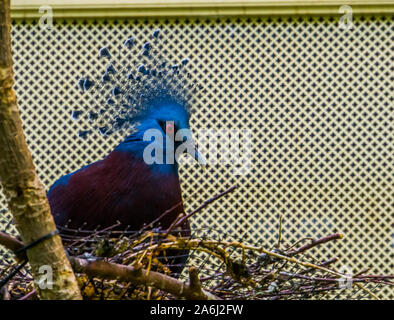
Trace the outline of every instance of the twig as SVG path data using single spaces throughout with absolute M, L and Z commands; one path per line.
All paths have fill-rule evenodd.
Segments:
M 140 231 L 141 232 L 149 228 L 153 227 L 153 225 L 157 223 L 159 221 L 165 216 L 169 213 L 171 212 L 178 207 L 182 205 L 182 202 L 180 202 L 178 203 L 167 210 L 163 213 L 156 219 L 150 223 L 144 226 Z
M 96 231 L 84 238 L 84 240 L 86 240 L 90 238 L 92 238 L 100 233 L 109 231 L 115 228 L 120 225 L 121 225 L 120 221 L 117 221 L 117 223 L 104 229 Z M 73 246 L 77 244 L 79 241 L 77 240 L 75 241 L 68 246 Z
M 37 294 L 37 291 L 34 289 L 28 293 L 24 296 L 18 299 L 19 300 L 28 300 L 33 297 Z
M 189 270 L 189 286 L 195 297 L 197 299 L 202 296 L 203 292 L 199 278 L 198 273 L 198 269 L 194 267 L 190 267 Z
M 291 257 L 298 254 L 310 249 L 318 245 L 334 240 L 343 238 L 343 234 L 339 233 L 336 233 L 316 240 L 312 240 L 312 242 L 301 247 L 292 251 L 287 253 L 287 255 Z
M 18 251 L 18 249 L 20 249 L 23 247 L 23 243 L 17 239 L 3 232 L 0 232 L 0 245 L 2 245 L 6 247 L 8 249 L 14 252 Z M 27 256 L 25 251 L 23 252 L 21 252 L 17 257 L 18 259 L 23 260 L 27 260 Z
M 195 214 L 200 211 L 214 201 L 231 192 L 237 188 L 238 186 L 239 185 L 234 185 L 225 191 L 207 200 L 196 209 L 192 211 L 192 212 L 181 218 L 167 230 L 166 234 L 169 234 L 172 229 L 183 224 L 183 222 L 191 217 Z
M 18 273 L 24 268 L 28 261 L 26 260 L 25 260 L 17 266 L 12 272 L 3 279 L 0 280 L 0 288 L 1 288 L 7 284 L 9 280 L 10 280 Z
M 329 265 L 334 263 L 338 261 L 340 259 L 337 257 L 333 257 L 335 258 L 332 258 L 328 260 L 318 264 L 320 266 L 329 266 Z M 308 273 L 312 271 L 314 271 L 314 269 L 307 269 L 300 271 L 299 274 L 303 274 Z
M 278 238 L 277 248 L 280 249 L 280 246 L 282 234 L 282 218 L 283 218 L 281 214 L 280 213 L 279 222 Z

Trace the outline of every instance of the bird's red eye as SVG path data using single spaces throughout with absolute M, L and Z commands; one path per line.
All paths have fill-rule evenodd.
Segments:
M 174 121 L 168 121 L 158 120 L 158 123 L 163 131 L 167 134 L 174 134 L 175 130 L 175 125 Z
M 169 121 L 166 125 L 166 132 L 169 133 L 174 133 L 174 124 L 170 122 Z

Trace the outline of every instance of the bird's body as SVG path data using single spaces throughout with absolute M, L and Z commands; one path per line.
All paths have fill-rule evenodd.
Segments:
M 118 220 L 121 224 L 118 229 L 140 230 L 144 224 L 148 224 L 153 221 L 166 211 L 182 201 L 178 175 L 176 171 L 164 171 L 158 170 L 146 164 L 143 160 L 126 151 L 120 151 L 114 150 L 104 159 L 84 167 L 77 171 L 61 178 L 53 185 L 48 194 L 49 203 L 57 225 L 63 226 L 67 224 L 69 228 L 77 229 L 83 226 L 87 229 L 105 228 L 112 227 Z M 161 221 L 162 228 L 167 228 L 183 210 L 183 205 L 181 204 L 165 215 Z
M 96 90 L 104 97 L 105 103 L 99 106 L 99 110 L 91 110 L 87 113 L 90 123 L 97 121 L 101 114 L 106 119 L 105 115 L 116 114 L 114 118 L 109 117 L 106 125 L 98 128 L 101 134 L 107 135 L 123 128 L 132 128 L 132 133 L 102 160 L 88 165 L 57 180 L 48 192 L 48 199 L 56 224 L 64 228 L 93 230 L 113 227 L 119 222 L 117 230 L 139 231 L 145 225 L 149 225 L 167 212 L 154 227 L 168 228 L 183 211 L 182 197 L 178 174 L 177 152 L 179 146 L 186 147 L 179 153 L 188 153 L 197 160 L 202 160 L 192 140 L 189 124 L 190 110 L 186 101 L 187 95 L 178 65 L 171 66 L 171 73 L 165 70 L 166 63 L 161 63 L 148 70 L 144 64 L 140 65 L 135 73 L 131 72 L 126 79 L 121 79 L 127 69 L 123 65 L 116 67 L 116 63 L 111 61 L 103 74 L 100 85 L 87 78 L 78 81 L 78 86 L 84 93 Z M 108 48 L 102 48 L 98 55 L 104 59 L 113 60 Z M 190 234 L 188 220 L 181 227 L 183 236 Z M 144 43 L 145 56 L 150 56 L 152 52 L 150 44 Z M 130 38 L 123 44 L 128 50 L 134 45 L 134 39 Z M 75 109 L 71 115 L 76 121 L 83 112 Z M 83 138 L 91 131 L 81 131 L 78 135 Z M 154 39 L 158 39 L 158 32 L 154 31 Z M 183 59 L 182 66 L 186 65 L 187 61 Z M 95 96 L 95 101 L 102 101 Z
M 88 165 L 57 180 L 48 192 L 48 200 L 57 226 L 66 226 L 72 229 L 101 229 L 112 227 L 119 222 L 118 230 L 139 230 L 146 225 L 150 224 L 167 212 L 160 220 L 160 227 L 166 230 L 183 211 L 182 198 L 178 174 L 178 164 L 176 160 L 170 161 L 176 153 L 176 147 L 180 145 L 183 141 L 174 141 L 174 133 L 181 129 L 189 129 L 189 113 L 182 105 L 161 98 L 158 103 L 153 103 L 150 109 L 141 114 L 135 127 L 135 131 L 130 135 L 102 160 Z M 187 251 L 167 251 L 166 256 L 176 255 L 174 259 L 167 259 L 172 273 L 178 273 L 182 270 L 187 258 Z M 197 159 L 201 157 L 192 142 L 190 130 L 183 134 L 187 138 L 189 149 L 184 150 Z M 179 231 L 182 236 L 190 235 L 189 221 L 186 221 Z M 146 138 L 147 133 L 155 133 L 150 138 Z M 150 146 L 154 148 L 154 152 L 148 151 Z

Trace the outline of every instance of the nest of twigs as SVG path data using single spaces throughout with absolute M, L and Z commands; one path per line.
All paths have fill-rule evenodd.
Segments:
M 378 290 L 384 286 L 393 286 L 393 276 L 369 275 L 367 271 L 352 275 L 341 274 L 334 266 L 339 259 L 335 257 L 326 261 L 316 261 L 307 251 L 328 242 L 341 239 L 343 235 L 336 233 L 316 240 L 306 239 L 301 246 L 276 247 L 271 250 L 235 241 L 180 237 L 155 230 L 138 233 L 124 232 L 120 237 L 117 232 L 103 231 L 87 232 L 83 235 L 73 236 L 68 231 L 66 248 L 80 284 L 82 294 L 85 299 L 165 299 L 192 298 L 194 292 L 195 298 L 220 299 L 267 299 L 378 298 Z M 33 280 L 27 267 L 7 282 L 6 289 L 9 299 L 25 299 L 36 298 Z M 189 250 L 189 262 L 182 275 L 171 274 L 169 261 L 172 257 L 167 257 L 162 253 L 171 250 Z M 2 269 L 1 277 L 4 277 L 14 269 L 17 263 L 11 263 Z M 163 275 L 158 279 L 149 279 L 153 275 Z M 171 289 L 172 279 L 177 284 Z M 129 276 L 125 275 L 125 271 L 130 272 Z M 190 289 L 187 294 L 185 287 Z M 81 230 L 75 232 L 80 234 Z
M 118 225 L 102 230 L 73 230 L 59 227 L 72 266 L 79 282 L 84 299 L 155 299 L 159 300 L 178 299 L 237 299 L 241 300 L 292 299 L 378 299 L 380 290 L 385 287 L 394 287 L 394 275 L 371 275 L 367 269 L 354 274 L 347 274 L 340 267 L 339 260 L 336 256 L 322 262 L 312 255 L 316 248 L 341 239 L 344 235 L 336 233 L 317 239 L 306 238 L 286 246 L 281 238 L 282 222 L 280 218 L 277 242 L 269 246 L 253 245 L 221 236 L 220 240 L 207 230 L 193 229 L 190 237 L 180 236 L 175 227 L 182 222 L 175 223 L 168 230 L 154 229 L 146 227 L 138 231 L 115 231 Z M 4 299 L 37 299 L 38 295 L 27 264 L 4 256 L 0 265 L 0 295 Z M 173 274 L 173 256 L 169 256 L 169 251 L 177 257 L 187 252 L 188 262 L 181 274 Z M 0 232 L 0 242 L 12 251 L 23 244 L 18 240 Z M 184 221 L 210 203 L 234 189 L 229 190 L 208 200 L 196 210 L 180 219 Z

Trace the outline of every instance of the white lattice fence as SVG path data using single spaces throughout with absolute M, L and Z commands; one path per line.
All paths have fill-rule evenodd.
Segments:
M 354 17 L 354 28 L 350 30 L 339 29 L 337 17 L 235 18 L 134 20 L 56 21 L 53 31 L 41 30 L 35 21 L 14 20 L 12 29 L 17 93 L 26 135 L 41 179 L 48 188 L 58 177 L 106 155 L 121 137 L 104 138 L 93 134 L 85 141 L 77 138 L 78 124 L 71 120 L 71 111 L 87 102 L 76 88 L 76 82 L 81 76 L 101 73 L 106 63 L 98 59 L 97 50 L 105 45 L 116 48 L 129 36 L 135 36 L 141 43 L 157 26 L 162 29 L 163 54 L 169 61 L 178 62 L 185 56 L 192 60 L 188 67 L 195 80 L 205 88 L 195 96 L 192 129 L 249 129 L 252 133 L 252 165 L 247 176 L 235 176 L 226 165 L 211 165 L 205 174 L 196 166 L 186 164 L 181 167 L 182 187 L 187 209 L 192 209 L 215 193 L 235 183 L 241 185 L 238 190 L 209 207 L 193 219 L 194 226 L 214 228 L 217 232 L 254 242 L 270 243 L 276 238 L 279 213 L 284 217 L 284 241 L 296 240 L 306 236 L 318 237 L 337 231 L 344 232 L 345 238 L 329 253 L 339 256 L 343 264 L 359 269 L 370 267 L 375 273 L 393 273 L 393 210 L 394 206 L 393 175 L 394 164 L 393 157 L 393 49 L 394 23 L 390 16 Z M 327 245 L 316 256 L 325 257 L 333 246 Z M 392 297 L 392 292 L 380 292 L 385 297 Z

